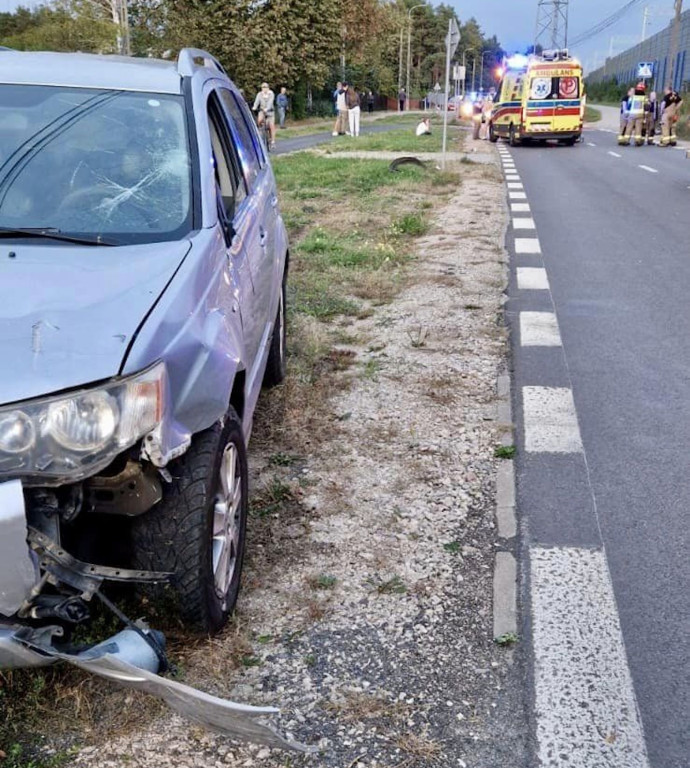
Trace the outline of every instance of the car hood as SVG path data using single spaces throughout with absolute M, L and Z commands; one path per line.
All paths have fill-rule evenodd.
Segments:
M 55 245 L 11 245 L 0 243 L 0 404 L 10 403 L 85 385 L 118 374 L 132 337 L 175 273 L 191 246 L 188 241 L 116 247 L 66 247 Z

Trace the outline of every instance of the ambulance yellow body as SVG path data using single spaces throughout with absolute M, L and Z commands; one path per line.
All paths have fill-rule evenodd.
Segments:
M 567 51 L 545 51 L 541 56 L 514 56 L 506 62 L 503 77 L 491 116 L 489 130 L 490 139 L 494 142 L 501 138 L 507 139 L 513 145 L 526 141 L 536 141 L 557 140 L 561 143 L 572 145 L 581 137 L 585 102 L 582 67 L 579 62 L 569 56 Z

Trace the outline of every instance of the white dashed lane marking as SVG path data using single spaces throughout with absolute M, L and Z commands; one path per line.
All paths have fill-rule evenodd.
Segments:
M 608 151 L 608 154 L 611 156 L 618 158 L 622 157 L 621 156 L 620 154 L 612 151 Z
M 651 173 L 657 173 L 659 172 L 655 169 L 645 165 L 638 165 L 639 168 Z
M 520 176 L 516 174 L 508 174 L 506 175 L 506 179 L 509 183 L 510 182 L 520 181 Z
M 517 268 L 517 285 L 519 290 L 549 290 L 549 284 L 545 268 L 526 268 Z
M 524 311 L 519 313 L 520 337 L 521 346 L 535 346 L 558 347 L 562 345 L 556 314 L 549 312 L 540 312 Z
M 507 183 L 508 189 L 519 190 L 517 189 L 522 190 L 523 186 L 521 182 L 509 182 Z
M 522 388 L 523 400 L 523 410 L 525 441 L 525 450 L 530 453 L 576 453 L 582 451 L 582 445 L 572 392 L 569 388 L 526 386 Z
M 595 143 L 591 142 L 587 142 L 587 145 L 591 147 L 596 147 L 597 145 Z
M 542 768 L 559 768 L 565 764 L 585 768 L 649 768 L 644 738 L 605 554 L 601 551 L 575 548 L 549 548 L 533 547 L 530 551 L 531 597 L 535 675 L 538 754 Z
M 513 229 L 532 230 L 537 228 L 533 219 L 525 217 L 526 218 L 513 218 Z
M 509 191 L 508 196 L 509 194 L 509 199 L 514 200 L 525 200 L 526 198 L 526 193 L 523 191 Z
M 511 203 L 511 212 L 516 213 L 526 213 L 531 211 L 529 203 Z
M 515 238 L 515 250 L 517 254 L 541 254 L 541 246 L 538 238 Z

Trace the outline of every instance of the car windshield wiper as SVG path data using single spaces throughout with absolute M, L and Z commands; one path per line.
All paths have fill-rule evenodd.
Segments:
M 75 236 L 63 233 L 58 228 L 50 227 L 22 228 L 0 227 L 0 238 L 15 237 L 21 237 L 44 238 L 86 245 L 105 246 L 114 246 L 119 244 L 109 239 L 104 239 L 101 235 L 87 236 Z

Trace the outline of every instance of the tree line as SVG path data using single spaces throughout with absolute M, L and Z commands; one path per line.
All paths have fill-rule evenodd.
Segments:
M 450 17 L 457 15 L 451 5 L 426 3 L 419 8 L 417 0 L 248 0 L 129 0 L 130 42 L 134 56 L 175 56 L 180 47 L 191 46 L 205 49 L 217 56 L 234 81 L 249 95 L 255 92 L 264 79 L 274 86 L 285 85 L 293 97 L 295 112 L 303 112 L 308 103 L 313 112 L 330 108 L 329 94 L 336 80 L 347 80 L 357 87 L 385 96 L 394 96 L 400 84 L 406 85 L 407 21 L 411 14 L 410 95 L 421 96 L 443 81 L 445 62 L 445 37 Z M 111 0 L 56 0 L 33 10 L 22 8 L 13 13 L 0 13 L 0 45 L 26 50 L 73 50 L 108 53 L 117 50 L 117 29 L 112 20 Z M 488 87 L 492 71 L 504 55 L 496 37 L 487 38 L 473 18 L 458 21 L 462 34 L 458 57 L 464 49 L 469 66 L 476 59 L 476 83 L 482 68 L 478 59 L 484 54 L 484 87 Z

